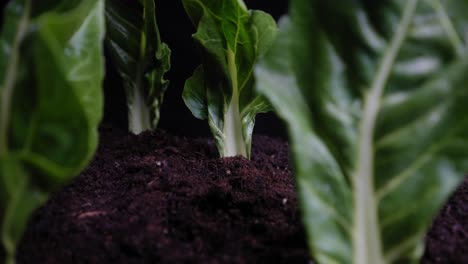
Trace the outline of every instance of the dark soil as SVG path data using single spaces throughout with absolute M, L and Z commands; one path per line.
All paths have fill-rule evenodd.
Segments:
M 307 263 L 309 258 L 298 210 L 293 180 L 289 166 L 288 146 L 280 141 L 265 137 L 254 137 L 252 162 L 240 157 L 219 159 L 214 144 L 206 140 L 191 140 L 171 136 L 161 131 L 134 136 L 109 128 L 101 130 L 101 142 L 97 155 L 87 170 L 68 186 L 51 197 L 50 201 L 33 215 L 18 252 L 18 263 L 276 263 Z
M 426 237 L 426 251 L 423 259 L 423 263 L 453 263 L 468 264 L 468 179 L 467 177 L 463 183 L 447 202 L 439 213 Z
M 254 137 L 252 162 L 239 157 L 219 159 L 213 141 L 189 139 L 171 136 L 161 131 L 134 136 L 109 128 L 101 130 L 101 143 L 96 156 L 87 170 L 68 186 L 51 197 L 50 201 L 33 215 L 18 252 L 18 263 L 238 263 L 308 263 L 310 258 L 308 252 L 302 227 L 289 162 L 287 145 L 279 140 L 266 137 Z M 427 250 L 422 263 L 468 263 L 468 178 L 441 211 L 427 237 Z

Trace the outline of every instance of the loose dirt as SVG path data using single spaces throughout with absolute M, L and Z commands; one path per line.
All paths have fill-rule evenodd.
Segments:
M 53 195 L 47 204 L 35 212 L 18 250 L 18 262 L 26 264 L 35 263 L 267 263 L 311 263 L 306 244 L 305 232 L 301 223 L 294 183 L 291 171 L 287 144 L 280 140 L 261 136 L 254 137 L 252 161 L 239 157 L 220 159 L 212 140 L 175 137 L 161 131 L 134 136 L 118 130 L 107 127 L 102 129 L 100 146 L 94 159 L 88 168 L 69 185 Z M 441 211 L 427 236 L 427 250 L 421 263 L 468 263 L 468 178 Z

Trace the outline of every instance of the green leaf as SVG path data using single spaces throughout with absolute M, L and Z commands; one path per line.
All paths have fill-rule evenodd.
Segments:
M 68 181 L 82 170 L 88 163 L 95 151 L 98 137 L 97 128 L 102 116 L 103 101 L 101 87 L 104 74 L 104 65 L 102 48 L 104 33 L 104 0 L 62 1 L 13 0 L 6 7 L 3 28 L 0 38 L 0 124 L 0 204 L 2 220 L 2 241 L 12 262 L 14 254 L 14 247 L 20 238 L 28 216 L 44 199 L 43 194 Z
M 435 214 L 468 170 L 468 111 L 465 105 L 468 100 L 467 15 L 456 11 L 468 8 L 466 1 L 409 0 L 405 1 L 344 1 L 292 0 L 289 18 L 284 19 L 278 40 L 256 69 L 258 88 L 270 101 L 277 112 L 288 123 L 300 199 L 311 250 L 318 263 L 343 263 L 366 264 L 393 263 L 417 263 L 423 251 L 423 237 Z
M 13 158 L 0 159 L 0 173 L 2 185 L 1 191 L 2 195 L 2 217 L 3 219 L 1 228 L 2 242 L 9 259 L 6 263 L 14 263 L 14 258 L 16 246 L 22 236 L 24 228 L 31 213 L 45 201 L 46 197 L 42 192 L 33 186 L 29 181 L 29 176 L 19 161 Z
M 113 60 L 112 66 L 116 68 L 123 80 L 127 96 L 128 106 L 129 130 L 136 134 L 156 128 L 160 115 L 160 107 L 169 82 L 163 78 L 165 74 L 170 68 L 170 50 L 166 44 L 162 43 L 156 21 L 155 5 L 154 0 L 128 1 L 108 0 L 106 7 L 106 22 L 108 29 L 106 37 L 106 45 Z
M 220 155 L 224 157 L 239 155 L 250 157 L 250 151 L 253 129 L 256 115 L 271 110 L 264 97 L 257 94 L 254 89 L 253 68 L 259 57 L 263 56 L 273 43 L 277 32 L 276 24 L 271 16 L 261 11 L 249 11 L 241 0 L 183 0 L 184 7 L 197 29 L 194 38 L 200 48 L 202 55 L 202 65 L 195 70 L 193 77 L 186 81 L 183 94 L 183 99 L 195 117 L 202 119 L 208 119 L 209 125 L 216 142 Z

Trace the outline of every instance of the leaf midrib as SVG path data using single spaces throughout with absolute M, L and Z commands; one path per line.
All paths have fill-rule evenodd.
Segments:
M 418 0 L 410 0 L 405 4 L 403 15 L 399 25 L 380 64 L 375 78 L 372 83 L 371 88 L 365 99 L 364 108 L 364 115 L 360 127 L 360 136 L 358 150 L 358 162 L 356 170 L 353 176 L 355 212 L 354 217 L 353 256 L 354 263 L 365 264 L 375 264 L 384 263 L 378 219 L 378 204 L 376 204 L 374 185 L 373 178 L 374 149 L 373 138 L 376 122 L 384 90 L 399 51 L 408 32 L 409 27 L 418 2 Z
M 7 64 L 6 78 L 3 84 L 3 91 L 0 98 L 1 99 L 0 108 L 0 155 L 6 154 L 8 150 L 8 129 L 10 116 L 11 100 L 13 95 L 16 78 L 18 73 L 17 69 L 19 64 L 19 50 L 21 43 L 26 35 L 29 24 L 30 16 L 30 0 L 26 0 L 24 6 L 23 13 L 18 24 L 18 28 L 15 37 L 12 47 L 12 50 L 9 62 Z

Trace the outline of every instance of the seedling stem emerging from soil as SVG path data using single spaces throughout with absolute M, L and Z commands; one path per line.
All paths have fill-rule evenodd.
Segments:
M 232 93 L 231 102 L 229 103 L 228 110 L 225 115 L 225 119 L 224 128 L 226 140 L 225 141 L 224 156 L 227 157 L 233 156 L 240 155 L 247 157 L 246 142 L 243 135 L 242 124 L 239 107 L 239 90 L 237 76 L 237 70 L 235 62 L 235 53 L 228 48 L 227 55 L 228 67 L 232 85 Z

